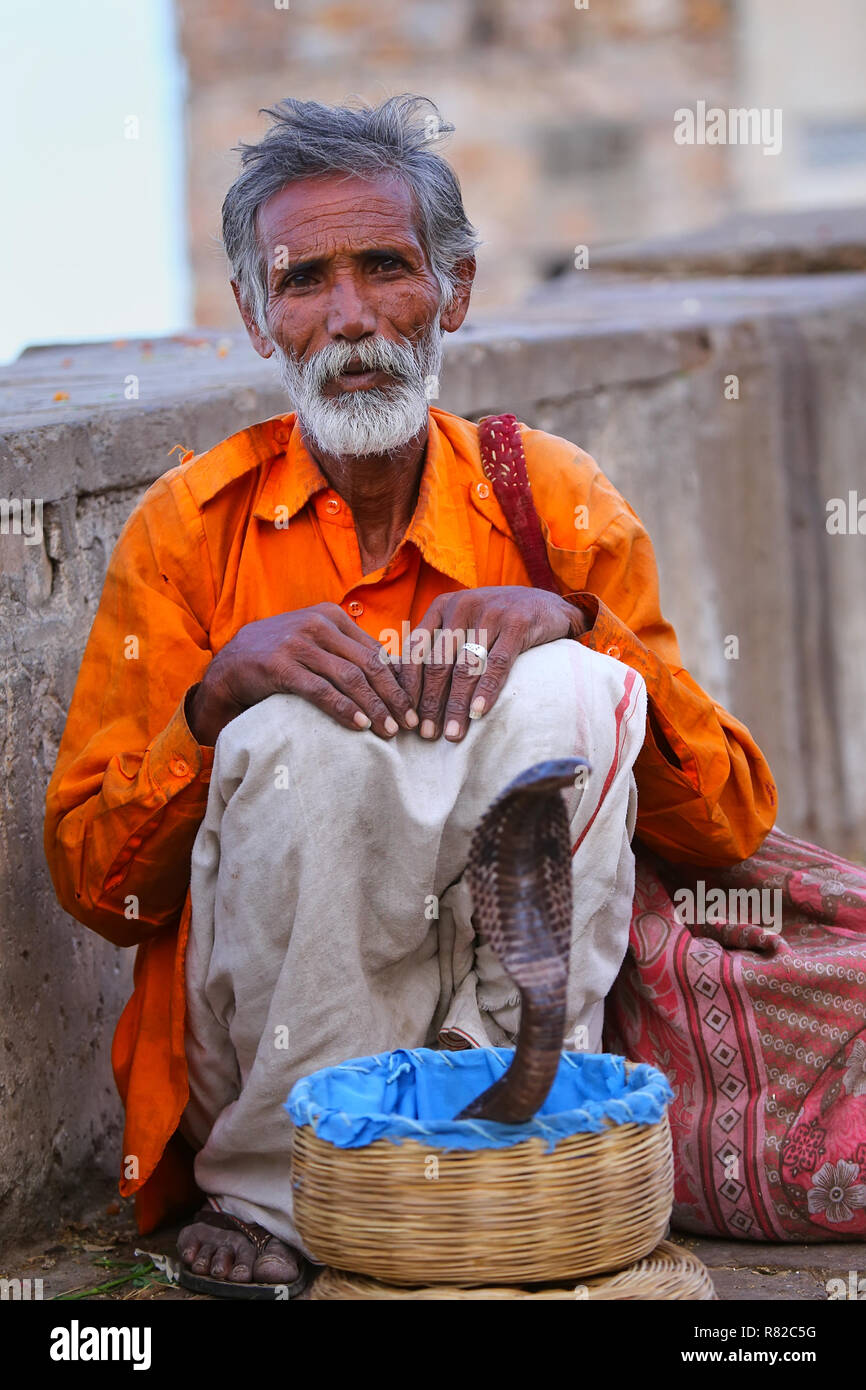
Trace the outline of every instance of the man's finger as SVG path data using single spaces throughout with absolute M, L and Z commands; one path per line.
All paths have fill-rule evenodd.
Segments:
M 455 676 L 460 689 L 474 682 L 482 672 L 486 653 L 486 646 L 480 658 L 466 653 L 467 629 L 444 627 L 433 633 L 432 650 L 422 669 L 422 688 L 416 705 L 421 722 L 420 731 L 423 737 L 438 738 L 446 725 L 446 709 Z M 483 633 L 485 640 L 489 640 L 487 628 Z M 469 629 L 470 634 L 476 629 Z
M 332 682 L 312 671 L 306 670 L 301 673 L 293 685 L 293 691 L 321 710 L 344 727 L 355 730 L 364 730 L 371 728 L 372 720 L 359 706 L 357 700 L 343 693 Z
M 355 663 L 364 675 L 368 683 L 398 722 L 407 728 L 417 728 L 418 720 L 411 697 L 402 685 L 388 656 L 387 649 L 366 634 L 359 631 L 357 635 L 366 638 L 365 642 L 352 642 L 352 635 L 335 634 L 334 640 L 325 639 L 325 647 L 337 657 Z
M 418 625 L 411 631 L 408 641 L 401 654 L 401 662 L 397 669 L 400 685 L 407 695 L 413 707 L 417 710 L 424 682 L 424 669 L 432 647 L 434 633 L 439 627 L 445 605 L 443 601 L 446 596 L 439 596 L 431 604 Z
M 458 654 L 454 665 L 443 716 L 443 736 L 450 741 L 460 741 L 466 734 L 470 720 L 470 708 L 480 681 L 486 671 L 490 653 L 487 648 L 479 644 L 472 644 L 479 649 L 473 651 L 464 644 Z M 501 648 L 501 639 L 497 646 Z
M 332 671 L 328 658 L 334 657 L 357 666 L 368 684 L 387 709 L 387 713 L 405 728 L 417 728 L 418 720 L 411 699 L 402 686 L 387 658 L 387 649 L 353 625 L 347 632 L 332 624 L 315 637 L 297 656 L 305 666 L 330 680 Z M 361 687 L 354 683 L 349 689 L 344 681 L 337 684 L 348 696 L 353 696 Z M 364 706 L 366 713 L 373 719 L 373 711 Z M 323 654 L 321 661 L 316 652 Z
M 322 663 L 316 665 L 316 671 L 355 704 L 356 708 L 368 717 L 375 733 L 381 737 L 392 738 L 399 731 L 399 724 L 387 705 L 370 683 L 363 669 L 354 660 L 346 660 L 331 654 L 322 654 Z
M 427 659 L 419 667 L 421 675 L 421 687 L 416 706 L 420 722 L 419 731 L 422 737 L 430 739 L 438 738 L 442 732 L 444 711 L 453 673 L 453 663 L 442 649 L 435 643 Z
M 488 652 L 484 671 L 475 684 L 468 703 L 467 720 L 480 718 L 492 708 L 502 691 L 515 660 L 523 649 L 516 637 L 503 631 L 495 641 Z M 461 738 L 465 732 L 465 726 L 461 723 Z

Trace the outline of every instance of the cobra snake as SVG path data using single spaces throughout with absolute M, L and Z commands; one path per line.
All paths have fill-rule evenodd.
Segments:
M 521 1016 L 514 1057 L 506 1072 L 458 1115 L 458 1119 L 480 1118 L 510 1124 L 526 1123 L 536 1112 L 549 1093 L 558 1068 L 564 1036 L 572 911 L 570 831 L 563 790 L 573 785 L 579 769 L 591 770 L 585 758 L 573 757 L 537 763 L 514 779 L 489 807 L 473 833 L 466 870 L 473 901 L 473 919 L 480 938 L 491 946 L 521 994 Z

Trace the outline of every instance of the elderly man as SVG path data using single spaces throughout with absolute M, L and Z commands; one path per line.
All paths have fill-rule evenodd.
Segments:
M 750 733 L 701 690 L 682 667 L 674 631 L 660 613 L 653 548 L 638 518 L 586 454 L 568 442 L 520 425 L 532 490 L 560 595 L 532 587 L 523 555 L 481 467 L 477 426 L 429 405 L 445 333 L 459 329 L 469 306 L 476 243 L 453 171 L 429 144 L 446 130 L 431 102 L 404 96 L 367 109 L 282 101 L 262 142 L 243 149 L 243 169 L 224 201 L 224 236 L 237 303 L 256 352 L 275 359 L 295 410 L 244 430 L 160 478 L 135 510 L 115 547 L 47 799 L 46 846 L 57 892 L 67 911 L 118 945 L 138 944 L 134 992 L 115 1034 L 114 1068 L 127 1113 L 120 1191 L 135 1194 L 142 1231 L 206 1193 L 208 1206 L 182 1231 L 178 1249 L 188 1269 L 228 1291 L 241 1284 L 300 1288 L 305 1253 L 292 1221 L 291 1124 L 281 1105 L 296 1078 L 345 1058 L 402 1046 L 473 1046 L 513 1042 L 519 1022 L 513 986 L 475 936 L 464 872 L 472 829 L 489 803 L 515 774 L 544 758 L 586 755 L 594 773 L 567 797 L 576 884 L 568 1007 L 572 1044 L 599 1048 L 603 1005 L 625 953 L 634 878 L 631 833 L 670 859 L 727 865 L 752 854 L 774 822 L 775 788 Z

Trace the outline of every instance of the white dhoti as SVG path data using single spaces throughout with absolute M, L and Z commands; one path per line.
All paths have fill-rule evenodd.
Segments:
M 558 640 L 520 655 L 496 704 L 456 745 L 402 730 L 390 741 L 344 729 L 297 695 L 274 695 L 230 722 L 217 741 L 207 810 L 192 853 L 192 917 L 186 961 L 190 1098 L 181 1128 L 196 1150 L 196 1181 L 223 1209 L 302 1247 L 293 1224 L 290 1173 L 292 1125 L 282 1105 L 297 1078 L 349 1058 L 402 1047 L 514 1044 L 519 1018 L 516 993 L 489 948 L 476 946 L 465 868 L 472 831 L 490 803 L 518 773 L 543 760 L 582 754 L 593 767 L 587 782 L 566 793 L 573 847 L 573 920 L 566 1045 L 600 1049 L 604 1001 L 626 952 L 635 866 L 630 845 L 637 808 L 632 766 L 645 736 L 646 693 L 642 678 L 625 665 L 569 640 Z

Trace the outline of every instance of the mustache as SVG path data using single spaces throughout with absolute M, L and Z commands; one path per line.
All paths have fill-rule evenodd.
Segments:
M 443 330 L 438 317 L 416 336 L 394 340 L 379 335 L 354 342 L 334 341 L 302 361 L 296 353 L 274 344 L 281 382 L 311 440 L 328 453 L 350 456 L 391 454 L 419 432 L 428 416 L 431 383 L 437 383 L 441 365 Z M 390 383 L 367 390 L 344 391 L 332 398 L 323 393 L 327 383 L 347 370 L 350 361 L 366 370 L 378 370 L 390 377 Z
M 410 345 L 378 336 L 371 339 L 361 339 L 354 343 L 344 342 L 328 344 L 304 361 L 291 352 L 288 357 L 302 376 L 306 386 L 317 392 L 334 379 L 341 376 L 351 362 L 359 362 L 364 370 L 381 371 L 399 380 L 423 380 L 417 359 Z

